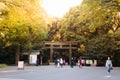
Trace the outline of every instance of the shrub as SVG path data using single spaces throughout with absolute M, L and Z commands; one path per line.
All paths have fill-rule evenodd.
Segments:
M 8 66 L 5 64 L 0 64 L 0 68 L 4 68 Z

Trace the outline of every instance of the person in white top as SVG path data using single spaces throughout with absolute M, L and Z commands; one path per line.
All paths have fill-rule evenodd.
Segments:
M 57 59 L 57 67 L 61 66 L 60 65 L 60 61 L 61 60 Z
M 60 63 L 61 69 L 63 66 L 63 60 L 64 59 L 60 58 Z
M 110 74 L 112 66 L 112 60 L 111 62 L 110 57 L 108 57 L 108 59 L 106 61 L 106 65 L 108 73 Z

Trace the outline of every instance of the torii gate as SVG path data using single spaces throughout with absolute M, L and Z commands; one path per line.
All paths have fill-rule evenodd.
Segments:
M 77 49 L 77 46 L 78 42 L 77 41 L 73 41 L 61 42 L 50 42 L 46 41 L 44 44 L 44 49 L 50 49 L 50 60 L 52 63 L 53 59 L 53 55 L 54 49 L 68 49 L 69 51 L 69 63 L 71 61 L 72 55 L 72 51 L 73 49 Z

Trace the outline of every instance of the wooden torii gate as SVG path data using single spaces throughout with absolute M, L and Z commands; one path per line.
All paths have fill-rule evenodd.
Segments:
M 77 46 L 78 42 L 77 41 L 73 41 L 61 42 L 50 42 L 46 41 L 44 44 L 44 49 L 50 49 L 50 60 L 52 63 L 53 59 L 53 55 L 54 49 L 68 49 L 69 51 L 69 63 L 71 61 L 72 55 L 72 51 L 73 49 L 77 49 Z

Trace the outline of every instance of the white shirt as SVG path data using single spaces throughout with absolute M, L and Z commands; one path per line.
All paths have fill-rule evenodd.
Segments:
M 108 65 L 110 64 L 112 68 L 112 61 L 111 60 L 107 60 L 106 63 L 106 67 L 110 67 Z

